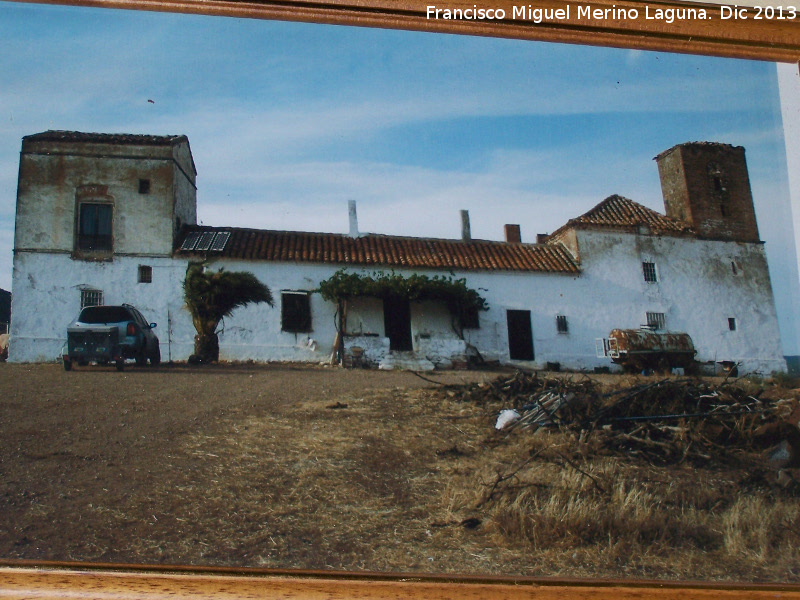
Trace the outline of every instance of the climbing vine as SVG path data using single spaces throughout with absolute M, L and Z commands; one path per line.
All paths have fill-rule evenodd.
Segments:
M 489 310 L 485 299 L 479 295 L 477 291 L 467 287 L 465 279 L 458 279 L 451 277 L 412 274 L 407 277 L 393 272 L 389 273 L 380 272 L 369 274 L 363 274 L 348 272 L 344 269 L 340 269 L 329 278 L 321 282 L 317 291 L 327 300 L 340 304 L 350 298 L 364 296 L 385 299 L 391 297 L 405 298 L 412 301 L 436 300 L 445 302 L 452 314 L 461 315 L 472 312 Z
M 465 319 L 471 314 L 476 315 L 478 311 L 488 311 L 488 303 L 474 290 L 467 287 L 465 280 L 449 277 L 414 274 L 407 277 L 393 272 L 389 273 L 379 272 L 369 274 L 348 272 L 344 269 L 339 269 L 329 278 L 320 282 L 317 292 L 326 300 L 336 303 L 337 309 L 334 319 L 337 333 L 332 360 L 336 357 L 342 362 L 344 355 L 344 336 L 347 318 L 347 300 L 357 297 L 372 297 L 380 299 L 395 298 L 403 298 L 412 301 L 434 300 L 445 302 L 451 315 L 451 325 L 456 334 L 463 340 Z

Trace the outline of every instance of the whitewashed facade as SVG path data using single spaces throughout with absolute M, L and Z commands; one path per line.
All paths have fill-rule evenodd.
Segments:
M 255 304 L 237 310 L 224 321 L 219 337 L 222 360 L 289 361 L 329 361 L 335 344 L 335 306 L 313 291 L 341 267 L 353 272 L 445 275 L 463 279 L 486 298 L 490 310 L 479 314 L 479 327 L 464 330 L 463 340 L 455 333 L 447 307 L 437 302 L 409 303 L 407 341 L 388 333 L 384 301 L 361 297 L 348 302 L 345 348 L 362 348 L 365 361 L 376 366 L 449 367 L 477 350 L 484 359 L 536 367 L 558 362 L 562 368 L 587 369 L 613 365 L 595 354 L 595 341 L 615 328 L 636 328 L 654 320 L 666 330 L 689 333 L 697 349 L 697 359 L 709 365 L 740 363 L 740 371 L 768 373 L 785 369 L 764 248 L 739 193 L 738 150 L 722 144 L 689 144 L 660 155 L 661 170 L 673 169 L 676 153 L 684 152 L 687 173 L 700 160 L 713 193 L 699 201 L 700 208 L 721 211 L 722 218 L 693 209 L 679 218 L 661 215 L 625 198 L 611 197 L 537 244 L 472 240 L 424 240 L 359 233 L 353 218 L 350 235 L 279 232 L 196 226 L 193 164 L 187 138 L 46 132 L 23 140 L 18 198 L 9 361 L 57 361 L 66 336 L 66 327 L 93 293 L 101 292 L 103 304 L 133 303 L 157 328 L 163 360 L 186 360 L 193 352 L 194 329 L 183 302 L 182 284 L 189 261 L 205 260 L 212 268 L 251 272 L 271 288 L 277 305 Z M 662 173 L 669 212 L 682 211 L 674 191 L 694 176 Z M 87 216 L 111 216 L 111 241 L 100 223 L 100 237 L 86 238 Z M 294 327 L 287 317 L 287 305 L 307 306 L 311 321 Z M 205 233 L 209 244 L 199 251 L 194 243 Z M 105 205 L 85 210 L 84 203 Z M 95 242 L 102 248 L 78 248 Z M 409 345 L 409 353 L 391 349 Z M 738 227 L 741 210 L 747 223 Z

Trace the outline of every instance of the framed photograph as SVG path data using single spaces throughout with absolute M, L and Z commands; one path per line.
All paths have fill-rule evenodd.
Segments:
M 0 167 L 0 285 L 19 298 L 0 401 L 9 433 L 1 444 L 0 591 L 10 597 L 190 596 L 282 598 L 603 598 L 666 597 L 800 598 L 800 513 L 793 470 L 767 483 L 735 457 L 713 469 L 692 469 L 724 447 L 710 430 L 690 431 L 684 420 L 713 413 L 737 371 L 757 373 L 724 410 L 736 415 L 780 400 L 782 418 L 800 416 L 790 372 L 800 366 L 796 178 L 800 113 L 800 7 L 670 2 L 545 0 L 539 4 L 395 1 L 84 0 L 52 3 L 3 2 Z M 651 336 L 692 320 L 665 288 L 693 260 L 707 277 L 680 292 L 699 300 L 691 311 L 708 316 L 757 268 L 750 299 L 710 328 L 725 349 L 752 335 L 752 357 L 716 355 L 695 339 L 705 370 L 721 387 L 703 391 L 688 379 L 695 362 L 642 361 L 632 371 L 681 373 L 670 381 L 697 401 L 692 411 L 676 408 L 649 430 L 651 416 L 611 415 L 643 424 L 589 443 L 589 424 L 560 434 L 502 433 L 501 416 L 516 420 L 556 398 L 523 390 L 513 397 L 516 417 L 486 412 L 486 390 L 522 390 L 536 368 L 573 371 L 562 385 L 578 387 L 616 367 L 622 337 L 602 332 L 591 349 L 573 361 L 559 348 L 619 314 Z M 649 239 L 630 252 L 637 271 L 629 280 L 597 277 L 607 288 L 594 299 L 560 300 L 557 280 L 577 280 L 594 246 L 628 259 L 624 245 L 590 233 L 602 220 L 615 219 L 610 231 Z M 248 269 L 269 287 L 237 281 L 254 299 L 234 305 L 203 340 L 202 314 L 186 310 L 195 276 L 222 277 Z M 706 219 L 674 190 L 693 177 L 696 161 L 719 214 Z M 111 156 L 138 165 L 114 176 L 131 182 L 129 212 L 97 165 Z M 726 242 L 725 250 L 691 249 L 669 264 L 658 248 L 694 238 Z M 83 356 L 72 342 L 86 325 L 104 326 L 108 344 Z M 443 275 L 422 281 L 412 301 L 396 292 L 415 268 L 432 266 Z M 597 400 L 657 393 L 654 379 L 626 387 L 627 396 L 592 388 Z M 387 356 L 425 347 L 424 356 L 405 371 L 389 369 Z M 426 239 L 425 264 L 398 258 L 417 239 Z M 491 270 L 509 270 L 507 302 L 492 289 Z M 165 221 L 146 202 L 163 192 L 175 200 Z M 90 311 L 117 303 L 123 330 L 109 330 L 109 317 Z M 72 190 L 67 204 L 40 210 L 63 182 Z M 623 296 L 634 287 L 648 298 L 648 310 L 630 309 Z M 767 460 L 793 461 L 791 436 L 785 437 Z M 538 294 L 552 304 L 543 317 L 518 298 Z M 779 399 L 758 385 L 772 373 L 786 382 Z M 147 331 L 138 350 L 122 350 L 120 334 Z M 125 298 L 111 282 L 113 269 L 131 271 Z M 68 284 L 61 279 L 74 261 L 89 275 Z M 380 391 L 361 365 L 386 368 Z M 248 323 L 258 321 L 277 342 L 267 347 Z M 529 270 L 541 278 L 536 290 L 513 280 Z M 431 323 L 438 319 L 453 330 L 443 343 Z M 221 352 L 231 365 L 204 365 Z M 537 457 L 547 458 L 541 473 L 529 471 Z M 334 274 L 314 264 L 346 265 Z M 677 334 L 668 343 L 692 346 Z

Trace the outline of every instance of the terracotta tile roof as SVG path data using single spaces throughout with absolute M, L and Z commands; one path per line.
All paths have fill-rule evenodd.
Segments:
M 577 273 L 581 270 L 568 251 L 562 245 L 522 244 L 480 240 L 469 241 L 420 238 L 367 234 L 355 239 L 343 234 L 277 231 L 193 226 L 185 229 L 178 241 L 175 252 L 176 256 L 216 256 L 234 259 L 334 264 L 359 266 L 425 268 L 467 270 L 499 270 L 533 272 Z M 195 252 L 180 249 L 185 239 L 193 232 L 230 232 L 230 236 L 222 251 Z
M 549 240 L 555 238 L 561 233 L 569 229 L 611 229 L 633 231 L 637 231 L 638 227 L 643 225 L 648 227 L 652 233 L 657 234 L 691 235 L 696 232 L 685 222 L 665 216 L 634 201 L 618 195 L 612 195 L 581 216 L 570 220 L 555 232 L 549 236 Z
M 49 130 L 44 132 L 25 136 L 24 141 L 66 142 L 97 143 L 124 145 L 140 145 L 159 146 L 176 144 L 189 139 L 184 135 L 162 135 L 119 134 L 97 133 L 88 133 L 73 131 Z

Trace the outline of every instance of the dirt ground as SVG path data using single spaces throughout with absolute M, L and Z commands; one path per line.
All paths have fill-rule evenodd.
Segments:
M 0 558 L 41 560 L 478 574 L 601 577 L 667 577 L 685 579 L 768 579 L 775 574 L 762 571 L 730 573 L 728 563 L 709 569 L 696 558 L 710 552 L 700 547 L 680 570 L 661 557 L 644 562 L 610 540 L 592 554 L 569 547 L 550 554 L 532 552 L 531 546 L 486 526 L 466 487 L 486 485 L 494 475 L 475 483 L 484 447 L 496 463 L 515 463 L 509 449 L 493 441 L 496 410 L 448 400 L 440 385 L 408 372 L 386 372 L 297 365 L 249 365 L 130 367 L 120 373 L 111 368 L 86 367 L 67 373 L 58 365 L 0 364 Z M 424 374 L 427 379 L 449 384 L 489 381 L 508 371 L 452 371 Z M 793 578 L 794 557 L 778 576 Z M 723 487 L 730 474 L 717 473 Z M 592 482 L 577 474 L 583 488 Z
M 440 493 L 437 451 L 465 440 L 458 427 L 463 415 L 440 415 L 438 406 L 412 401 L 416 392 L 434 385 L 411 373 L 281 365 L 130 368 L 119 374 L 113 368 L 85 367 L 66 373 L 59 365 L 0 365 L 0 556 L 7 558 L 135 563 L 387 570 L 441 570 L 443 562 L 472 571 L 488 569 L 493 556 L 478 544 L 470 550 L 436 530 L 430 505 Z M 444 382 L 467 382 L 493 377 L 486 372 L 448 372 L 429 376 Z M 406 442 L 413 442 L 414 452 L 405 449 Z

